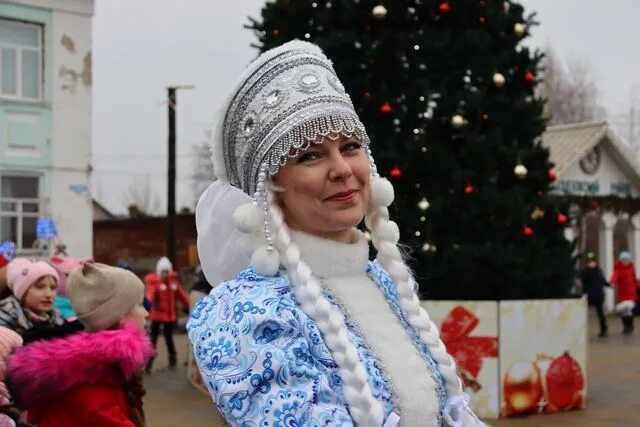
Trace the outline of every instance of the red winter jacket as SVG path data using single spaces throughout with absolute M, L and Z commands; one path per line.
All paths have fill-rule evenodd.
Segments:
M 635 268 L 633 263 L 624 264 L 617 260 L 614 265 L 614 270 L 609 282 L 617 288 L 617 298 L 618 302 L 629 300 L 636 302 L 637 298 L 637 278 Z
M 171 272 L 168 284 L 164 283 L 157 273 L 151 273 L 145 276 L 146 289 L 147 297 L 152 305 L 150 312 L 150 320 L 157 322 L 175 322 L 177 318 L 176 309 L 176 297 L 185 308 L 189 309 L 189 300 L 180 283 L 175 272 Z
M 79 333 L 60 339 L 35 342 L 18 349 L 10 358 L 7 374 L 11 392 L 20 407 L 27 410 L 29 422 L 41 427 L 144 427 L 141 397 L 143 393 L 143 388 L 134 381 L 155 352 L 145 333 L 134 328 L 90 333 Z

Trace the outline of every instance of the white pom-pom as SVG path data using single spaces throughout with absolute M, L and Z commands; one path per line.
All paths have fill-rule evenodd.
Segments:
M 239 206 L 233 213 L 233 219 L 238 230 L 244 233 L 254 233 L 260 231 L 263 224 L 263 218 L 259 209 L 258 206 L 252 203 L 248 203 Z
M 394 199 L 394 190 L 392 185 L 387 179 L 377 176 L 372 178 L 371 187 L 371 192 L 372 202 L 377 206 L 381 206 L 386 207 L 390 206 Z
M 280 260 L 279 253 L 274 249 L 270 250 L 266 247 L 259 247 L 253 254 L 251 258 L 251 267 L 259 274 L 265 276 L 275 276 L 279 270 L 280 264 Z
M 396 223 L 392 221 L 386 221 L 384 222 L 380 222 L 376 228 L 377 238 L 395 243 L 399 242 L 400 234 L 399 229 Z

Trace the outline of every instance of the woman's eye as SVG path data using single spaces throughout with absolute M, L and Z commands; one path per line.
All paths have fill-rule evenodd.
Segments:
M 309 152 L 301 155 L 297 158 L 297 163 L 302 163 L 315 160 L 319 158 L 319 154 L 313 152 Z
M 362 144 L 358 142 L 352 141 L 354 142 L 349 142 L 343 145 L 342 147 L 342 151 L 354 151 L 359 149 L 362 148 Z

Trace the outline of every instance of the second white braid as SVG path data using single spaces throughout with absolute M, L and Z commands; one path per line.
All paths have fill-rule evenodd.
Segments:
M 371 206 L 366 221 L 371 231 L 373 243 L 379 253 L 378 258 L 384 270 L 390 275 L 397 290 L 401 307 L 406 312 L 408 323 L 417 330 L 420 338 L 427 346 L 432 356 L 437 363 L 445 382 L 445 386 L 448 396 L 454 396 L 463 393 L 461 382 L 456 371 L 456 363 L 448 353 L 444 344 L 440 338 L 438 329 L 425 310 L 421 307 L 418 299 L 412 289 L 411 276 L 408 268 L 404 262 L 396 241 L 387 240 L 390 228 L 398 228 L 389 218 L 388 209 L 383 206 Z
M 349 407 L 349 411 L 357 426 L 378 427 L 382 425 L 384 417 L 384 410 L 381 404 L 373 395 L 367 379 L 366 371 L 359 358 L 357 350 L 353 343 L 349 340 L 342 314 L 323 297 L 321 286 L 311 275 L 311 270 L 300 258 L 300 250 L 292 240 L 280 209 L 275 203 L 271 202 L 270 207 L 272 232 L 274 236 L 274 244 L 281 256 L 281 262 L 285 266 L 290 279 L 293 291 L 303 310 L 318 326 L 325 342 L 338 366 L 343 382 L 343 391 L 345 399 Z

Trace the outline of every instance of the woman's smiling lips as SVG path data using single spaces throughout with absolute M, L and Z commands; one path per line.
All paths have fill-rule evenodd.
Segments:
M 337 202 L 342 203 L 348 203 L 352 201 L 355 197 L 356 193 L 357 195 L 358 190 L 350 190 L 338 193 L 337 193 L 325 199 L 327 201 Z

